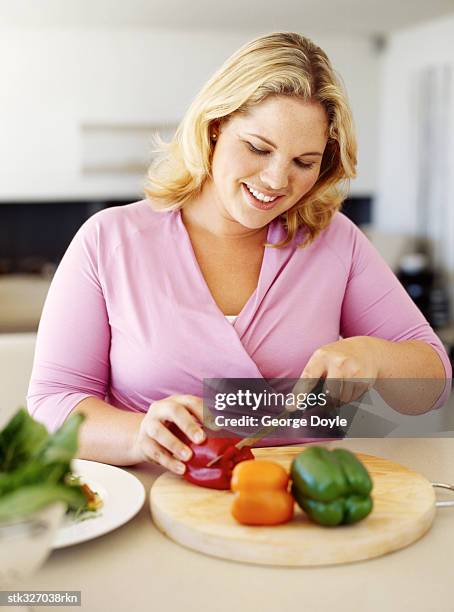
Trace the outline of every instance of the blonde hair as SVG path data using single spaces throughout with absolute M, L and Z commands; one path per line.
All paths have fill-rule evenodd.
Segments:
M 306 236 L 301 246 L 309 245 L 330 222 L 345 198 L 348 179 L 355 177 L 356 155 L 356 141 L 351 113 L 346 95 L 324 51 L 308 39 L 296 33 L 280 32 L 259 37 L 243 46 L 227 60 L 202 88 L 191 104 L 171 141 L 167 144 L 158 138 L 157 158 L 149 170 L 145 192 L 155 210 L 169 210 L 181 208 L 185 203 L 200 192 L 205 182 L 211 175 L 211 163 L 214 145 L 210 136 L 210 128 L 215 122 L 226 121 L 235 113 L 245 113 L 270 95 L 300 96 L 304 99 L 319 102 L 325 110 L 328 121 L 328 139 L 321 164 L 320 174 L 314 186 L 290 209 L 280 217 L 288 236 L 276 246 L 284 246 L 292 240 L 300 227 L 306 227 Z

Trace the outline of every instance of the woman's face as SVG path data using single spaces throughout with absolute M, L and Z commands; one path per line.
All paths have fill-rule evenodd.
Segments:
M 213 156 L 212 167 L 214 195 L 219 212 L 246 227 L 252 229 L 264 227 L 272 220 L 291 208 L 313 187 L 319 175 L 322 157 L 327 141 L 328 122 L 324 109 L 319 103 L 304 101 L 298 97 L 272 96 L 256 106 L 247 114 L 233 115 L 227 123 L 223 124 L 218 134 Z

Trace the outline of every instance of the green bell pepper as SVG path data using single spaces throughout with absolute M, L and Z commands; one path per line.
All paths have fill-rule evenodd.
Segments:
M 297 503 L 314 522 L 326 526 L 333 526 L 341 524 L 353 524 L 363 519 L 371 512 L 373 504 L 371 496 L 372 482 L 367 470 L 354 454 L 347 450 L 341 449 L 329 450 L 323 447 L 315 446 L 308 448 L 297 456 L 291 464 L 292 493 Z

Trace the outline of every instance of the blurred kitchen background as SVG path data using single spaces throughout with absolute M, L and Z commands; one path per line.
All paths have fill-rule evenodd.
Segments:
M 156 130 L 164 136 L 171 134 L 197 90 L 228 55 L 254 36 L 276 30 L 298 31 L 312 38 L 327 52 L 346 85 L 356 121 L 359 144 L 358 178 L 354 182 L 344 211 L 361 226 L 396 273 L 452 353 L 454 309 L 454 99 L 454 0 L 298 0 L 281 0 L 278 4 L 256 0 L 215 3 L 208 0 L 128 0 L 0 0 L 0 353 L 5 363 L 15 359 L 28 376 L 41 309 L 55 268 L 75 232 L 88 216 L 107 206 L 120 205 L 141 199 L 145 170 L 152 156 L 151 137 Z

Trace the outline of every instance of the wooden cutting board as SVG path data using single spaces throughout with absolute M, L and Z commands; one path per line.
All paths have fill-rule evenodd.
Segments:
M 431 526 L 435 512 L 435 497 L 433 487 L 422 475 L 394 462 L 382 458 L 357 453 L 372 475 L 374 508 L 368 517 L 355 525 L 334 527 L 322 527 L 309 521 L 297 505 L 294 519 L 287 524 L 273 527 L 249 527 L 238 524 L 230 514 L 233 493 L 226 491 L 218 491 L 195 486 L 170 473 L 163 474 L 155 482 L 150 493 L 150 503 L 153 520 L 159 529 L 177 543 L 206 554 L 231 560 L 258 564 L 282 566 L 312 566 L 345 563 L 373 558 L 407 546 L 421 537 Z M 293 458 L 302 451 L 302 447 L 257 448 L 253 451 L 256 458 L 276 461 L 288 469 Z

